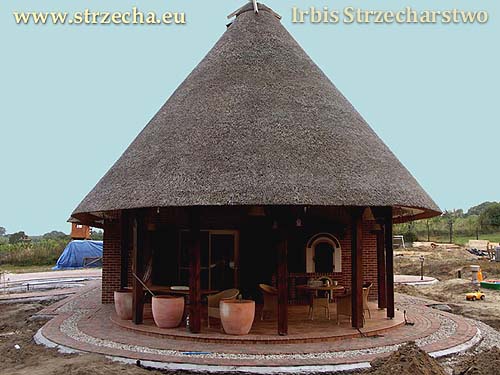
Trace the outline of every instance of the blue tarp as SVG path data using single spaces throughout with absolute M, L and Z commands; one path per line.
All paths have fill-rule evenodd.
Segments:
M 93 258 L 102 257 L 103 253 L 103 241 L 77 240 L 72 240 L 66 247 L 53 268 L 53 270 L 80 268 L 84 266 L 84 258 Z M 100 262 L 96 262 L 95 266 L 103 264 Z

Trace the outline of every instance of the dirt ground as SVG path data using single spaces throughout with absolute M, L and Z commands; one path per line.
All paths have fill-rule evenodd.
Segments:
M 159 372 L 151 371 L 135 366 L 123 365 L 110 361 L 99 355 L 77 355 L 61 354 L 54 349 L 50 349 L 37 345 L 33 340 L 33 336 L 44 323 L 43 321 L 34 321 L 30 319 L 31 315 L 43 308 L 41 303 L 20 303 L 18 304 L 0 304 L 0 351 L 1 355 L 0 366 L 0 374 L 19 375 L 85 375 L 94 374 L 99 375 L 110 374 L 139 375 L 149 375 L 160 374 Z M 21 349 L 15 349 L 17 344 Z
M 395 290 L 401 293 L 428 298 L 446 303 L 451 307 L 453 312 L 468 317 L 479 320 L 495 328 L 500 330 L 500 291 L 486 289 L 482 289 L 486 296 L 485 301 L 465 301 L 465 294 L 476 290 L 470 282 L 471 278 L 470 265 L 480 265 L 484 276 L 491 278 L 500 278 L 500 262 L 491 262 L 483 257 L 478 257 L 471 254 L 463 248 L 453 249 L 438 248 L 433 250 L 429 248 L 420 248 L 395 251 L 395 273 L 415 275 L 420 275 L 420 263 L 419 258 L 422 254 L 425 258 L 424 265 L 424 275 L 437 278 L 440 282 L 427 286 L 410 286 L 404 285 L 396 286 Z M 458 270 L 462 272 L 462 278 L 457 278 Z
M 188 375 L 190 372 L 159 372 L 131 365 L 124 365 L 108 360 L 101 356 L 88 354 L 81 355 L 73 354 L 62 354 L 56 351 L 34 343 L 33 336 L 44 323 L 43 321 L 29 319 L 32 315 L 44 307 L 42 303 L 20 303 L 16 304 L 0 304 L 0 374 L 19 375 L 86 375 L 90 374 L 103 375 L 113 374 L 134 375 L 154 375 L 158 374 L 179 375 Z M 412 343 L 401 347 L 386 359 L 373 361 L 371 369 L 355 371 L 357 375 L 384 375 L 388 374 L 409 375 L 439 375 L 450 374 L 449 366 L 444 366 L 429 356 Z M 451 371 L 452 375 L 494 375 L 498 374 L 497 370 L 500 366 L 500 349 L 492 348 L 489 352 L 466 357 L 457 363 Z
M 85 375 L 90 374 L 103 375 L 107 374 L 146 375 L 166 373 L 154 371 L 131 365 L 123 365 L 106 359 L 98 355 L 89 355 L 62 354 L 54 350 L 34 344 L 33 336 L 45 321 L 29 319 L 32 315 L 43 308 L 47 303 L 35 303 L 0 304 L 0 374 L 19 375 Z M 436 277 L 441 282 L 428 286 L 397 286 L 396 291 L 437 300 L 450 305 L 454 312 L 483 321 L 496 329 L 500 329 L 500 291 L 485 290 L 486 297 L 485 301 L 465 302 L 465 293 L 472 290 L 468 265 L 479 264 L 487 276 L 493 278 L 500 278 L 500 263 L 490 262 L 472 255 L 463 249 L 438 249 L 434 250 L 428 249 L 408 249 L 396 252 L 395 263 L 396 273 L 418 275 L 420 271 L 420 255 L 425 257 L 425 275 Z M 402 347 L 386 359 L 374 361 L 371 369 L 354 372 L 363 375 L 380 375 L 389 374 L 410 375 L 441 375 L 445 374 L 462 375 L 492 375 L 500 373 L 500 350 L 494 347 L 487 352 L 465 356 L 450 368 L 435 360 L 410 343 Z M 170 375 L 189 374 L 186 372 L 166 372 Z M 457 278 L 457 270 L 462 270 L 462 279 Z

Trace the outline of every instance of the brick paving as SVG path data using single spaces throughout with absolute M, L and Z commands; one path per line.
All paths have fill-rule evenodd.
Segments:
M 331 365 L 364 362 L 387 355 L 403 342 L 414 340 L 427 352 L 434 352 L 453 347 L 471 340 L 477 333 L 477 327 L 459 316 L 432 309 L 426 306 L 426 301 L 401 295 L 397 295 L 397 306 L 402 310 L 406 310 L 407 319 L 415 325 L 397 325 L 384 330 L 378 325 L 379 331 L 374 331 L 373 336 L 363 337 L 351 337 L 347 333 L 341 340 L 339 334 L 331 339 L 324 339 L 314 342 L 308 341 L 303 332 L 298 333 L 303 342 L 289 341 L 274 343 L 267 340 L 259 342 L 252 337 L 249 342 L 239 342 L 220 340 L 205 342 L 200 341 L 198 336 L 188 334 L 184 327 L 173 331 L 183 334 L 179 337 L 169 334 L 161 334 L 150 324 L 141 327 L 142 331 L 133 330 L 131 326 L 117 325 L 113 305 L 104 305 L 100 303 L 100 287 L 94 283 L 77 295 L 60 302 L 41 311 L 42 314 L 51 314 L 56 316 L 43 327 L 42 334 L 49 340 L 62 345 L 79 350 L 135 359 L 175 363 L 186 363 L 206 365 L 261 366 Z M 331 324 L 331 331 L 338 329 L 334 319 L 330 322 L 318 320 L 304 322 L 310 331 L 311 338 L 324 330 L 324 324 Z M 216 330 L 209 331 L 205 330 L 204 335 L 218 337 L 223 336 Z M 316 331 L 310 329 L 316 323 L 322 328 Z M 339 332 L 349 332 L 345 325 L 340 327 Z M 189 340 L 189 336 L 196 337 L 197 341 Z

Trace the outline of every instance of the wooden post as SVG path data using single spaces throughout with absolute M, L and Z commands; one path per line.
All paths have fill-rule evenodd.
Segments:
M 357 328 L 363 328 L 363 322 L 363 260 L 362 256 L 363 248 L 362 244 L 363 236 L 363 220 L 362 216 L 365 209 L 358 208 L 354 208 L 352 214 L 351 227 L 352 233 L 351 254 L 352 280 L 351 284 L 352 288 L 351 300 L 352 308 L 352 327 Z
M 129 217 L 129 212 L 125 210 L 122 210 L 120 219 L 121 233 L 121 245 L 120 243 L 121 251 L 121 260 L 120 258 L 121 266 L 120 281 L 120 285 L 122 289 L 128 286 L 128 267 L 129 255 L 131 231 Z
M 393 257 L 393 231 L 392 227 L 393 223 L 392 218 L 392 207 L 388 207 L 386 211 L 384 228 L 385 230 L 385 239 L 386 261 L 386 275 L 387 317 L 391 319 L 395 317 L 394 298 L 394 280 Z
M 142 278 L 143 274 L 143 255 L 144 251 L 145 227 L 144 216 L 141 212 L 135 211 L 133 221 L 133 246 L 132 250 L 133 258 L 133 271 L 137 277 Z M 142 284 L 134 276 L 133 281 L 133 314 L 132 321 L 136 324 L 143 324 L 144 293 Z
M 376 231 L 377 245 L 377 266 L 378 288 L 378 308 L 382 309 L 387 307 L 386 274 L 385 246 L 384 239 L 384 235 L 385 235 L 383 230 Z
M 189 228 L 190 232 L 189 245 L 189 289 L 189 329 L 191 333 L 200 333 L 201 329 L 201 300 L 200 265 L 200 213 L 199 209 L 191 208 L 189 212 Z
M 277 274 L 278 300 L 278 335 L 284 336 L 288 334 L 288 279 L 287 256 L 287 230 L 284 228 L 279 228 L 279 241 L 277 245 L 277 261 L 278 259 Z

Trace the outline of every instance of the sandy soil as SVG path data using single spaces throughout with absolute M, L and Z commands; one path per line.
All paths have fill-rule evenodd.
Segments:
M 36 332 L 45 322 L 29 318 L 45 306 L 40 303 L 19 303 L 17 304 L 0 304 L 0 374 L 19 375 L 86 375 L 90 374 L 103 375 L 113 374 L 134 375 L 158 375 L 162 373 L 130 365 L 122 365 L 108 360 L 101 356 L 88 354 L 79 355 L 73 354 L 62 354 L 53 349 L 49 349 L 35 344 L 32 338 Z M 373 362 L 371 369 L 353 372 L 360 375 L 384 375 L 388 374 L 409 375 L 442 375 L 450 373 L 450 366 L 443 365 L 430 357 L 416 346 L 411 343 L 402 347 L 386 359 Z M 454 375 L 462 374 L 467 375 L 495 375 L 500 365 L 500 350 L 493 348 L 488 353 L 468 356 L 456 363 L 451 370 Z M 188 375 L 188 372 L 162 372 L 171 375 Z M 20 349 L 16 349 L 14 345 L 19 345 Z
M 418 275 L 420 271 L 419 255 L 423 255 L 425 259 L 424 274 L 439 279 L 439 283 L 426 286 L 412 286 L 400 285 L 395 288 L 397 292 L 424 297 L 448 304 L 455 313 L 479 320 L 495 328 L 500 330 L 500 291 L 485 289 L 481 290 L 486 294 L 486 299 L 482 301 L 465 301 L 465 293 L 476 290 L 470 281 L 471 274 L 468 266 L 474 264 L 480 265 L 484 275 L 491 278 L 500 278 L 500 262 L 491 262 L 485 259 L 472 255 L 462 248 L 456 249 L 438 249 L 434 250 L 429 249 L 409 249 L 396 252 L 395 263 L 395 272 L 401 274 L 411 274 Z M 462 278 L 458 279 L 457 274 L 460 269 L 462 273 Z
M 439 375 L 446 375 L 444 368 L 440 365 L 438 361 L 428 355 L 417 346 L 413 341 L 401 347 L 387 358 L 382 360 L 377 360 L 371 363 L 372 369 L 366 370 L 365 374 L 376 375 L 401 374 L 406 374 Z
M 123 365 L 110 361 L 99 355 L 66 355 L 39 345 L 35 344 L 32 337 L 44 322 L 30 320 L 30 316 L 44 307 L 41 303 L 18 304 L 0 305 L 0 351 L 1 355 L 0 366 L 0 373 L 12 375 L 83 375 L 94 374 L 99 375 L 120 373 L 126 375 L 160 374 L 159 372 L 146 370 L 135 366 Z M 19 345 L 21 349 L 16 349 L 14 345 Z

